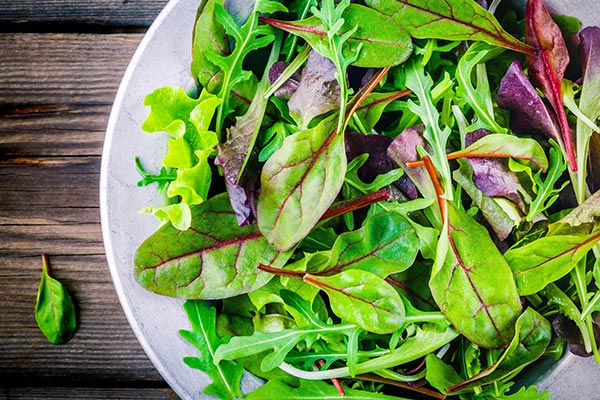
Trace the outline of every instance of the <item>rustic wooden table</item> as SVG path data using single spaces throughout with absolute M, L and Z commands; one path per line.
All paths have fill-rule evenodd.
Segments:
M 104 253 L 100 224 L 98 190 L 101 154 L 107 120 L 116 91 L 126 67 L 145 31 L 168 0 L 0 0 L 0 399 L 155 399 L 178 398 L 160 376 L 142 350 L 127 322 L 115 293 Z M 36 326 L 33 310 L 41 271 L 41 253 L 49 253 L 54 276 L 63 282 L 77 300 L 79 324 L 75 337 L 65 345 L 50 345 Z

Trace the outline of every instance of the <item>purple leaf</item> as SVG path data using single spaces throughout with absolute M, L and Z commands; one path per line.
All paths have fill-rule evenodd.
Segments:
M 312 119 L 317 116 L 338 108 L 340 100 L 340 89 L 337 81 L 335 77 L 336 71 L 335 65 L 328 59 L 320 55 L 316 51 L 311 51 L 305 67 L 304 67 L 298 88 L 290 98 L 288 105 L 292 117 L 297 122 L 299 126 L 306 128 Z
M 527 61 L 531 80 L 535 86 L 539 88 L 549 101 L 557 115 L 559 124 L 561 128 L 561 143 L 568 158 L 570 168 L 573 172 L 577 170 L 577 164 L 572 144 L 571 135 L 562 100 L 561 82 L 570 60 L 560 27 L 556 24 L 544 6 L 541 0 L 528 0 L 525 15 L 525 33 L 526 43 L 534 47 L 536 51 L 534 55 L 527 55 Z
M 428 148 L 422 135 L 425 128 L 420 125 L 416 125 L 405 129 L 401 134 L 396 137 L 387 149 L 388 156 L 392 160 L 405 171 L 405 175 L 417 188 L 423 197 L 428 198 L 436 198 L 435 190 L 430 180 L 425 173 L 423 167 L 408 168 L 407 163 L 417 161 L 421 158 L 417 152 L 417 147 Z M 412 199 L 408 192 L 403 189 L 404 193 Z
M 555 117 L 540 97 L 531 83 L 523 72 L 519 62 L 514 60 L 501 81 L 497 97 L 497 102 L 500 107 L 511 110 L 510 125 L 513 131 L 519 133 L 536 133 L 543 134 L 558 141 L 560 136 L 560 131 Z
M 525 210 L 525 205 L 519 193 L 521 186 L 515 174 L 507 168 L 505 160 L 490 158 L 467 158 L 473 170 L 473 179 L 476 187 L 489 197 L 503 197 L 508 199 L 515 203 L 523 210 Z M 469 133 L 468 132 L 465 139 L 467 147 L 482 137 L 490 133 L 490 132 L 484 129 L 479 129 Z
M 388 156 L 387 152 L 388 148 L 392 142 L 391 138 L 386 136 L 373 134 L 366 135 L 349 131 L 345 132 L 345 140 L 346 154 L 349 161 L 364 153 L 368 153 L 369 156 L 365 163 L 358 171 L 358 176 L 363 182 L 368 183 L 372 182 L 378 175 L 386 173 L 398 167 L 396 163 Z M 393 184 L 399 189 L 410 199 L 415 199 L 418 195 L 416 187 L 405 174 Z
M 296 72 L 279 87 L 274 93 L 275 97 L 283 99 L 289 99 L 297 89 L 299 85 L 300 75 L 298 72 Z M 271 85 L 275 82 L 289 65 L 289 63 L 282 61 L 278 61 L 272 65 L 272 66 L 269 70 L 269 78 Z

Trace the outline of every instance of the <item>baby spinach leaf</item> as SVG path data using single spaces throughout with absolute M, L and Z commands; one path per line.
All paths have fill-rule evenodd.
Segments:
M 392 212 L 381 212 L 367 218 L 362 228 L 354 231 L 341 234 L 333 246 L 329 272 L 353 269 L 360 269 L 368 271 L 384 278 L 389 275 L 403 271 L 412 265 L 419 249 L 419 240 L 411 224 L 402 215 Z
M 452 202 L 447 202 L 447 219 L 444 230 L 439 240 L 437 260 L 431 275 L 430 286 L 434 298 L 440 309 L 457 330 L 474 343 L 487 348 L 498 348 L 507 345 L 510 341 L 514 331 L 514 324 L 521 310 L 520 300 L 510 267 L 489 236 L 485 228 L 479 224 L 465 212 L 456 207 Z
M 507 348 L 496 362 L 486 368 L 478 374 L 464 381 L 451 386 L 447 388 L 448 392 L 453 394 L 463 392 L 471 388 L 491 383 L 502 379 L 512 375 L 542 356 L 552 337 L 552 329 L 550 324 L 545 318 L 532 308 L 527 308 L 516 322 L 515 331 L 515 335 Z
M 65 287 L 58 281 L 50 276 L 49 262 L 47 254 L 42 254 L 42 275 L 39 286 L 36 300 L 35 311 L 35 318 L 38 326 L 42 332 L 51 343 L 56 344 L 61 344 L 70 340 L 74 335 L 77 325 L 75 308 L 71 296 Z
M 549 101 L 558 117 L 558 121 L 561 128 L 561 143 L 567 156 L 571 170 L 576 172 L 577 164 L 572 145 L 570 130 L 562 101 L 561 82 L 569 62 L 569 54 L 559 27 L 551 17 L 541 0 L 528 0 L 525 15 L 525 34 L 526 42 L 535 48 L 535 54 L 527 54 L 527 60 L 530 78 L 535 86 L 539 88 Z
M 339 392 L 336 387 L 324 381 L 316 381 L 300 380 L 300 387 L 292 387 L 279 380 L 270 380 L 264 385 L 246 395 L 243 399 L 250 400 L 281 399 L 311 400 L 318 399 L 328 399 L 341 398 L 349 400 L 365 400 L 369 399 L 378 400 L 407 400 L 400 397 L 371 392 L 366 393 L 364 390 L 352 389 L 344 387 L 345 396 L 341 397 Z
M 392 19 L 373 9 L 357 4 L 351 4 L 343 11 L 342 18 L 343 23 L 339 29 L 338 36 L 343 36 L 356 27 L 355 31 L 351 33 L 347 41 L 349 48 L 344 51 L 344 55 L 352 54 L 360 48 L 358 58 L 351 64 L 359 67 L 376 68 L 381 68 L 400 64 L 406 60 L 412 51 L 412 45 L 410 37 L 403 28 Z M 321 21 L 316 15 L 299 21 L 281 21 L 262 17 L 261 21 L 301 37 L 307 41 L 315 51 L 324 56 L 328 55 L 328 33 Z
M 514 132 L 523 133 L 538 133 L 546 135 L 555 140 L 560 140 L 560 129 L 557 124 L 555 117 L 543 101 L 530 81 L 525 75 L 518 61 L 514 61 L 510 66 L 502 79 L 498 89 L 497 102 L 500 107 L 511 110 L 510 121 L 511 128 Z
M 317 116 L 338 108 L 341 94 L 339 86 L 336 79 L 336 67 L 332 62 L 315 51 L 311 51 L 308 58 L 306 65 L 302 71 L 301 79 L 297 88 L 293 95 L 289 99 L 288 104 L 290 115 L 301 129 L 306 129 L 313 118 Z
M 224 340 L 218 337 L 215 330 L 216 322 L 216 309 L 201 301 L 187 300 L 183 306 L 191 325 L 191 330 L 180 330 L 179 334 L 199 351 L 200 357 L 185 357 L 184 362 L 190 367 L 206 373 L 212 381 L 203 388 L 202 392 L 209 395 L 215 396 L 222 400 L 230 400 L 241 397 L 240 384 L 244 366 L 231 361 L 214 362 L 214 355 L 217 348 Z
M 505 253 L 506 259 L 512 269 L 519 293 L 524 296 L 536 293 L 552 282 L 556 281 L 572 270 L 576 265 L 600 239 L 600 231 L 586 235 L 562 235 L 544 236 L 521 247 L 511 249 Z
M 163 295 L 193 299 L 225 298 L 254 290 L 264 285 L 271 279 L 272 275 L 257 269 L 257 264 L 264 264 L 279 268 L 284 265 L 290 254 L 282 252 L 271 246 L 254 225 L 239 227 L 234 213 L 225 194 L 221 194 L 193 208 L 191 227 L 185 231 L 180 231 L 170 225 L 166 225 L 161 228 L 140 245 L 135 256 L 135 277 L 139 284 L 147 289 Z
M 272 243 L 280 249 L 287 250 L 291 248 L 306 236 L 333 202 L 342 187 L 347 165 L 344 147 L 343 135 L 333 132 L 333 122 L 331 118 L 323 121 L 316 126 L 285 138 L 282 147 L 273 154 L 263 167 L 261 178 L 261 190 L 257 206 L 257 217 L 260 230 L 268 239 Z
M 342 319 L 369 331 L 381 334 L 391 333 L 399 329 L 404 322 L 405 310 L 401 297 L 384 279 L 368 271 L 355 269 L 350 269 L 331 276 L 319 276 L 307 274 L 303 277 L 305 281 L 319 287 L 329 295 L 333 312 Z
M 462 40 L 483 41 L 493 45 L 502 47 L 524 53 L 531 53 L 531 48 L 506 32 L 493 15 L 472 0 L 367 0 L 366 4 L 393 18 L 396 22 L 407 30 L 411 36 L 418 38 L 431 38 L 455 41 Z

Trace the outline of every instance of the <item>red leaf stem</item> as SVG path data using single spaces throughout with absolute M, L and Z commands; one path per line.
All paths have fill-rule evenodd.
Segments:
M 337 378 L 332 378 L 331 380 L 340 395 L 340 396 L 344 397 L 346 395 L 344 390 L 341 384 Z M 323 360 L 318 360 L 317 362 L 320 367 L 322 367 L 325 365 L 325 361 Z
M 385 189 L 378 190 L 379 191 L 363 195 L 353 199 L 340 201 L 335 203 L 325 212 L 321 218 L 323 220 L 331 218 L 353 211 L 360 209 L 378 202 L 388 200 L 390 197 L 390 193 Z
M 439 179 L 437 172 L 429 156 L 424 156 L 422 160 L 429 176 L 432 182 L 437 196 L 438 204 L 442 218 L 443 222 L 446 214 L 446 201 L 443 197 L 444 191 Z
M 305 276 L 305 272 L 299 271 L 287 270 L 279 268 L 274 268 L 274 267 L 262 264 L 258 264 L 257 268 L 262 271 L 270 273 L 274 275 L 294 278 L 295 277 L 301 278 Z

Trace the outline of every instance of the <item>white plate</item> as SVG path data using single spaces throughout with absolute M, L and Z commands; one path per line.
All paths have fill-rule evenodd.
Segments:
M 183 357 L 197 355 L 197 351 L 177 334 L 180 329 L 189 329 L 189 324 L 182 307 L 182 301 L 154 294 L 140 287 L 133 278 L 133 256 L 138 245 L 156 229 L 158 224 L 154 216 L 137 214 L 141 208 L 160 203 L 155 185 L 141 188 L 135 185 L 139 178 L 135 168 L 134 157 L 139 156 L 145 165 L 157 167 L 165 152 L 165 136 L 161 134 L 150 135 L 141 131 L 141 125 L 149 111 L 143 104 L 144 96 L 159 87 L 173 85 L 193 89 L 193 81 L 188 70 L 191 60 L 191 34 L 199 0 L 171 0 L 149 30 L 136 52 L 126 72 L 116 97 L 107 130 L 101 168 L 100 199 L 102 228 L 108 262 L 116 291 L 128 320 L 147 355 L 170 386 L 184 399 L 208 399 L 212 397 L 201 394 L 201 389 L 209 382 L 201 372 L 188 367 L 182 362 Z M 541 387 L 551 389 L 554 399 L 572 398 L 583 399 L 599 398 L 596 387 L 600 369 L 592 360 L 570 357 L 557 368 L 543 368 L 535 379 Z M 596 1 L 572 1 L 550 0 L 556 11 L 565 11 L 565 7 L 569 7 L 588 24 L 595 22 L 594 15 L 600 15 L 600 3 Z M 245 390 L 259 385 L 259 380 L 246 373 L 243 384 Z

